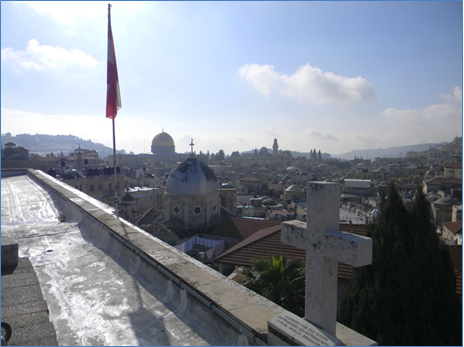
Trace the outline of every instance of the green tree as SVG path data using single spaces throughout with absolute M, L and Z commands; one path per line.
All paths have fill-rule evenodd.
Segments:
M 273 256 L 263 259 L 254 259 L 251 261 L 254 267 L 253 270 L 245 270 L 242 272 L 245 277 L 243 284 L 248 288 L 263 296 L 289 311 L 294 313 L 300 316 L 304 316 L 305 298 L 305 262 L 299 259 L 290 259 L 283 255 L 278 256 Z
M 456 294 L 456 285 L 453 267 L 447 251 L 440 244 L 431 221 L 430 206 L 421 190 L 416 195 L 413 211 L 407 210 L 393 183 L 389 187 L 388 197 L 383 196 L 380 207 L 380 214 L 368 227 L 368 236 L 373 239 L 373 261 L 371 265 L 355 269 L 342 308 L 340 321 L 363 334 L 375 340 L 381 345 L 461 345 L 462 321 L 460 301 Z

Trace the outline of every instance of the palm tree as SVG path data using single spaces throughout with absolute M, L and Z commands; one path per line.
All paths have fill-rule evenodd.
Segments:
M 255 259 L 251 260 L 254 267 L 252 270 L 243 270 L 242 273 L 245 277 L 242 283 L 248 288 L 265 297 L 280 306 L 300 316 L 304 316 L 305 290 L 305 266 L 304 261 L 297 259 L 290 259 L 283 255 L 271 256 L 265 259 Z

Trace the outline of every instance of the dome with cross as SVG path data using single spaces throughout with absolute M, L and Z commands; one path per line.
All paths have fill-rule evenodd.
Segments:
M 212 169 L 210 168 L 204 163 L 198 160 L 194 157 L 190 157 L 182 163 L 176 168 L 171 171 L 167 179 L 166 186 L 166 194 L 180 196 L 178 195 L 186 196 L 209 195 L 218 193 L 218 186 L 217 179 Z
M 192 231 L 207 230 L 219 224 L 220 220 L 220 203 L 217 179 L 212 169 L 202 162 L 196 159 L 192 152 L 190 157 L 183 162 L 176 168 L 172 170 L 168 176 L 166 184 L 166 211 L 170 226 L 177 230 Z M 193 147 L 193 140 L 191 144 Z

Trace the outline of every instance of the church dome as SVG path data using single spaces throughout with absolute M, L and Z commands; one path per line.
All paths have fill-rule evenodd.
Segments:
M 163 132 L 158 134 L 153 138 L 152 142 L 152 146 L 155 147 L 163 147 L 174 146 L 174 141 L 172 137 L 167 133 L 163 131 Z
M 212 169 L 208 167 L 205 163 L 199 161 L 195 158 L 191 157 L 186 160 L 177 167 L 171 171 L 167 179 L 166 186 L 166 194 L 170 195 L 187 196 L 193 196 L 217 194 L 218 192 L 218 186 L 217 179 Z

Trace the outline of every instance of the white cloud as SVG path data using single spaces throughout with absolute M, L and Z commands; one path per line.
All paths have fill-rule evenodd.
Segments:
M 386 109 L 381 113 L 389 122 L 392 127 L 388 133 L 399 140 L 403 140 L 412 139 L 419 143 L 438 142 L 447 140 L 451 141 L 457 132 L 462 134 L 462 89 L 458 86 L 453 89 L 451 94 L 440 95 L 443 101 L 442 103 L 430 105 L 420 110 L 410 109 L 399 110 L 395 108 L 390 108 Z M 385 131 L 384 135 L 388 134 Z
M 1 59 L 2 63 L 9 63 L 24 69 L 40 70 L 61 70 L 73 65 L 94 66 L 98 64 L 96 60 L 81 50 L 75 49 L 68 50 L 58 47 L 46 45 L 40 45 L 38 41 L 34 39 L 28 41 L 26 49 L 23 51 L 15 51 L 10 47 L 2 48 L 1 53 Z
M 317 129 L 311 128 L 307 128 L 303 133 L 305 137 L 308 136 L 312 140 L 320 140 L 337 141 L 339 140 L 336 136 L 332 134 L 327 131 L 321 131 Z
M 462 89 L 457 85 L 453 90 L 451 94 L 444 94 L 439 96 L 443 99 L 443 103 L 439 104 L 430 105 L 421 110 L 407 109 L 403 110 L 399 110 L 395 108 L 390 108 L 386 109 L 381 113 L 393 124 L 398 124 L 398 122 L 405 123 L 421 123 L 431 126 L 435 124 L 439 124 L 446 120 L 450 120 L 462 117 Z M 448 126 L 450 124 L 443 124 L 444 126 Z
M 280 74 L 274 71 L 274 66 L 268 65 L 246 64 L 240 67 L 238 71 L 240 77 L 250 82 L 259 92 L 268 97 L 274 93 L 279 94 L 302 101 L 308 100 L 317 104 L 336 104 L 340 106 L 344 106 L 356 103 L 365 102 L 374 99 L 376 95 L 375 91 L 370 83 L 364 78 L 359 76 L 354 78 L 336 75 L 331 72 L 323 72 L 319 68 L 312 67 L 309 63 L 300 67 L 293 75 Z

